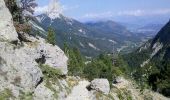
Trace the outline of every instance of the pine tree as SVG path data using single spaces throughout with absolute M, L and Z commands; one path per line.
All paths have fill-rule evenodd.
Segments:
M 64 48 L 63 49 L 65 54 L 69 57 L 69 49 L 70 49 L 67 42 L 64 42 Z
M 56 41 L 55 40 L 55 34 L 54 30 L 50 27 L 48 30 L 47 38 L 46 41 L 51 44 L 54 45 L 55 45 Z
M 69 72 L 68 73 L 69 75 L 73 75 L 78 76 L 76 75 L 81 76 L 83 75 L 84 66 L 85 66 L 83 57 L 80 52 L 79 49 L 74 47 L 75 48 L 69 48 L 69 51 L 68 48 L 66 50 L 68 53 L 69 58 L 68 67 Z

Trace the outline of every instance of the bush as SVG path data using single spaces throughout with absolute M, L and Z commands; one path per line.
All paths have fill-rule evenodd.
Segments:
M 20 95 L 19 96 L 20 100 L 33 100 L 33 93 L 31 92 L 26 92 L 26 93 L 20 90 Z
M 62 73 L 60 69 L 53 68 L 48 65 L 40 64 L 40 67 L 44 76 L 47 78 L 55 79 L 56 78 L 60 76 L 61 74 L 62 76 Z
M 47 37 L 46 41 L 51 44 L 54 45 L 55 45 L 56 41 L 55 40 L 55 34 L 54 30 L 50 27 L 48 30 Z
M 90 63 L 85 67 L 84 72 L 85 76 L 91 80 L 95 78 L 107 78 L 111 83 L 113 75 L 113 71 L 112 58 L 109 56 L 105 54 L 101 54 L 100 56 L 95 59 L 93 59 L 91 63 Z
M 16 29 L 17 32 L 21 32 L 30 33 L 31 31 L 31 26 L 30 25 L 25 23 L 23 24 L 21 24 L 17 22 L 15 22 L 14 25 Z
M 91 63 L 87 64 L 84 69 L 84 74 L 87 78 L 91 80 L 95 78 L 104 78 L 108 79 L 111 84 L 115 75 L 116 76 L 124 75 L 125 72 L 126 74 L 126 67 L 127 67 L 123 60 L 122 61 L 121 57 L 117 57 L 116 59 L 117 63 L 116 65 L 113 65 L 113 61 L 111 60 L 113 60 L 112 56 L 106 54 L 102 54 L 100 55 L 95 59 L 92 60 Z
M 64 50 L 68 57 L 69 57 L 68 66 L 68 74 L 71 75 L 78 76 L 82 76 L 83 74 L 84 66 L 85 66 L 83 57 L 80 52 L 78 48 L 68 48 L 65 44 L 65 46 Z
M 11 90 L 7 89 L 3 90 L 5 91 L 0 92 L 0 100 L 6 100 L 7 98 L 7 100 L 11 98 L 15 98 L 14 97 Z

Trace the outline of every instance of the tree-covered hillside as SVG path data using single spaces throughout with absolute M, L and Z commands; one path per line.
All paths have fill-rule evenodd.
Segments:
M 132 72 L 134 78 L 140 83 L 144 85 L 144 84 L 148 84 L 152 89 L 161 93 L 165 95 L 166 96 L 170 96 L 170 56 L 170 22 L 168 22 L 158 33 L 155 38 L 149 41 L 138 49 L 136 51 L 124 56 L 124 59 L 126 59 Z

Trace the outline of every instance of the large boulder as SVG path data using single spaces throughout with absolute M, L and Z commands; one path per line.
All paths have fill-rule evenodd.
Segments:
M 110 90 L 110 85 L 108 80 L 106 79 L 95 79 L 92 81 L 91 82 L 89 86 L 87 86 L 88 91 L 89 90 L 94 90 L 102 92 L 105 94 L 109 94 Z
M 9 11 L 5 5 L 4 0 L 0 0 L 0 41 L 7 41 L 11 42 L 19 40 L 17 38 L 18 36 L 16 31 L 13 25 L 12 17 Z
M 45 59 L 45 62 L 44 63 L 50 66 L 61 70 L 64 75 L 67 74 L 68 70 L 67 69 L 67 63 L 68 59 L 67 57 L 61 49 L 57 46 L 56 45 L 54 46 L 45 42 L 45 40 L 41 38 L 39 38 L 39 44 L 36 48 L 36 50 L 41 52 L 41 55 L 44 55 Z
M 35 38 L 26 34 L 23 33 L 22 36 L 24 36 L 27 41 L 31 41 L 29 42 L 25 42 L 23 43 L 24 47 L 22 48 L 21 49 L 28 54 L 36 61 L 38 62 L 36 63 L 41 63 L 57 69 L 60 69 L 63 75 L 66 75 L 68 71 L 67 68 L 67 63 L 68 59 L 67 57 L 61 49 L 57 46 L 56 45 L 54 46 L 46 42 L 43 38 L 39 37 Z

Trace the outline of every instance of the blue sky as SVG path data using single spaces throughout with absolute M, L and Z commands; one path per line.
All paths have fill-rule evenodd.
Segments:
M 92 20 L 111 19 L 120 20 L 124 19 L 126 20 L 129 18 L 145 18 L 156 17 L 154 18 L 161 17 L 165 19 L 163 20 L 168 20 L 170 17 L 170 0 L 59 0 L 59 2 L 61 6 L 59 9 L 62 9 L 65 16 L 71 17 L 81 21 Z M 50 0 L 37 0 L 37 2 L 40 8 L 43 7 L 47 6 Z

